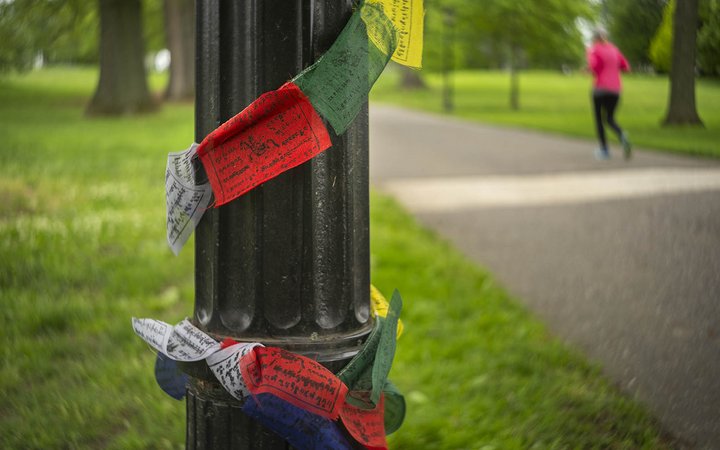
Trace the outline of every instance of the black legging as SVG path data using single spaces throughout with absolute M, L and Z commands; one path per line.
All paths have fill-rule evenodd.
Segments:
M 602 111 L 605 110 L 605 118 L 608 124 L 615 132 L 620 140 L 622 140 L 623 131 L 616 122 L 614 116 L 615 110 L 619 102 L 619 94 L 610 92 L 593 92 L 593 98 L 595 119 L 598 138 L 603 149 L 607 149 L 606 135 L 603 123 Z

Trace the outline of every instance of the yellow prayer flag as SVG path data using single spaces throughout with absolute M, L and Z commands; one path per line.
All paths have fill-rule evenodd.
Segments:
M 386 317 L 388 312 L 389 307 L 389 303 L 379 290 L 372 285 L 370 286 L 371 302 L 371 309 L 374 315 L 378 317 Z M 403 331 L 404 327 L 401 320 L 399 318 L 397 328 L 397 337 L 399 338 Z
M 371 0 L 375 3 L 378 3 L 382 5 L 387 16 L 391 20 L 397 31 L 397 47 L 392 57 L 392 60 L 403 65 L 416 68 L 421 68 L 422 64 L 423 36 L 424 17 L 423 0 Z

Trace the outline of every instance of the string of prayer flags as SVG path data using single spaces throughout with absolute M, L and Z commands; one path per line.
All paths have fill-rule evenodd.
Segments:
M 135 333 L 157 351 L 174 360 L 188 362 L 202 360 L 220 349 L 220 344 L 212 338 L 191 324 L 189 320 L 185 319 L 177 325 L 173 326 L 164 322 L 152 319 L 142 319 L 132 318 L 132 325 Z
M 222 206 L 278 175 L 311 159 L 331 146 L 331 139 L 323 121 L 327 121 L 338 135 L 346 131 L 362 109 L 373 85 L 391 59 L 410 67 L 421 67 L 423 24 L 423 0 L 361 0 L 359 8 L 355 11 L 330 49 L 313 64 L 278 89 L 264 94 L 209 134 L 200 144 L 193 144 L 186 150 L 168 154 L 166 169 L 167 243 L 177 256 L 214 198 L 214 207 Z M 404 420 L 406 408 L 404 397 L 387 378 L 394 358 L 396 341 L 403 329 L 399 316 L 403 304 L 397 290 L 389 302 L 371 285 L 371 304 L 376 323 L 363 348 L 337 376 L 313 359 L 274 347 L 265 347 L 259 343 L 239 343 L 229 338 L 220 343 L 185 319 L 175 326 L 152 319 L 132 319 L 133 331 L 158 352 L 155 367 L 156 381 L 165 392 L 178 400 L 184 397 L 188 376 L 179 370 L 178 362 L 205 361 L 220 385 L 243 405 L 243 411 L 280 435 L 292 446 L 300 450 L 358 449 L 358 443 L 371 450 L 387 450 L 386 435 L 398 429 Z M 197 159 L 203 164 L 208 180 L 199 184 L 196 178 Z
M 330 139 L 324 124 L 305 95 L 295 84 L 288 82 L 278 89 L 262 95 L 246 108 L 209 134 L 199 145 L 197 153 L 204 166 L 215 196 L 215 207 L 223 205 L 276 176 L 310 159 L 331 146 Z
M 318 113 L 322 115 L 339 135 L 347 129 L 365 104 L 369 91 L 391 58 L 401 64 L 419 68 L 421 64 L 423 37 L 423 0 L 367 0 L 354 13 L 330 49 L 313 64 L 279 89 L 263 94 L 250 105 L 208 135 L 199 145 L 194 144 L 185 151 L 168 154 L 166 173 L 167 241 L 172 251 L 177 255 L 194 230 L 211 201 L 211 193 L 215 198 L 215 208 L 225 204 L 285 171 L 305 162 L 331 146 L 329 135 Z M 197 185 L 192 159 L 199 156 L 210 182 Z
M 306 357 L 273 347 L 257 347 L 240 361 L 241 373 L 250 392 L 254 395 L 262 393 L 270 393 L 281 398 L 291 404 L 318 415 L 330 419 L 337 419 L 341 408 L 347 394 L 348 388 L 331 372 L 319 363 Z
M 177 255 L 196 227 L 210 202 L 212 193 L 211 186 L 207 183 L 197 185 L 192 160 L 195 157 L 198 145 L 194 143 L 185 151 L 168 153 L 165 177 L 166 184 L 167 228 L 167 242 L 174 254 Z
M 249 397 L 243 407 L 243 412 L 259 421 L 263 425 L 272 430 L 287 441 L 295 450 L 350 450 L 356 447 L 351 445 L 335 422 L 307 411 L 291 404 L 271 394 L 260 394 L 254 397 Z
M 315 360 L 275 347 L 265 347 L 259 343 L 240 343 L 228 338 L 221 343 L 198 328 L 186 319 L 174 326 L 158 320 L 132 318 L 134 332 L 158 352 L 155 372 L 158 383 L 165 392 L 177 399 L 181 399 L 185 393 L 188 376 L 180 372 L 177 361 L 205 361 L 219 383 L 232 396 L 243 403 L 243 411 L 277 433 L 299 450 L 324 449 L 358 449 L 356 442 L 368 449 L 387 450 L 386 435 L 397 430 L 404 420 L 406 404 L 403 397 L 387 378 L 395 351 L 395 342 L 402 301 L 396 290 L 386 311 L 386 317 L 377 317 L 375 326 L 362 349 L 338 375 L 334 374 Z
M 360 111 L 372 86 L 383 71 L 396 47 L 396 31 L 379 4 L 365 2 L 352 16 L 330 49 L 313 64 L 295 77 L 293 81 L 307 96 L 314 107 L 330 124 L 338 135 L 347 129 Z M 373 40 L 369 39 L 367 30 L 371 30 Z
M 387 17 L 388 17 L 396 29 L 398 36 L 397 46 L 392 56 L 392 60 L 402 65 L 421 69 L 422 63 L 424 14 L 423 4 L 423 0 L 371 0 L 372 2 L 381 4 Z M 372 29 L 368 28 L 369 37 L 373 42 L 382 41 L 382 36 L 376 36 Z

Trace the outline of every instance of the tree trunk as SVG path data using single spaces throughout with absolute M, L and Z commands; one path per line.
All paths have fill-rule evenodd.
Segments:
M 670 97 L 667 115 L 662 125 L 702 125 L 696 106 L 695 81 L 696 46 L 697 37 L 699 0 L 678 0 L 676 4 L 674 15 L 673 32 L 673 46 L 672 63 L 670 77 Z
M 408 67 L 401 66 L 401 80 L 400 85 L 401 89 L 411 90 L 418 89 L 426 89 L 427 85 L 426 84 L 420 75 L 419 72 Z
M 171 54 L 171 61 L 169 69 L 169 79 L 165 94 L 165 98 L 169 100 L 193 100 L 195 93 L 195 27 L 194 0 L 164 0 L 164 9 L 166 40 L 167 47 Z
M 510 50 L 510 76 L 511 80 L 510 99 L 510 108 L 515 111 L 520 109 L 519 98 L 519 83 L 518 62 L 520 49 L 515 45 L 511 45 Z
M 86 111 L 88 115 L 114 115 L 131 114 L 154 110 L 157 106 L 151 97 L 148 89 L 144 64 L 144 46 L 141 16 L 141 0 L 99 0 L 100 22 L 100 78 L 94 95 Z

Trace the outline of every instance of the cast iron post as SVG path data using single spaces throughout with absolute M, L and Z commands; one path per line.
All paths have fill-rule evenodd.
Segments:
M 229 204 L 206 212 L 195 233 L 196 292 L 194 322 L 202 329 L 219 338 L 228 336 L 243 341 L 256 341 L 309 355 L 336 372 L 357 352 L 373 326 L 369 311 L 369 226 L 368 157 L 368 123 L 366 106 L 349 130 L 338 138 L 328 126 L 333 146 L 314 159 L 275 178 Z M 317 59 L 332 44 L 352 13 L 352 0 L 197 0 L 197 65 L 196 142 L 252 102 L 263 92 L 276 89 Z M 187 399 L 187 448 L 194 449 L 286 449 L 286 443 L 242 414 L 240 406 L 215 383 L 211 375 L 199 365 L 194 366 Z

